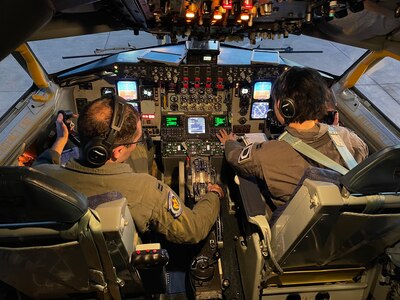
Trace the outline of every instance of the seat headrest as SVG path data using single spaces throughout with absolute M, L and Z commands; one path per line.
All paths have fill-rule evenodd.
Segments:
M 388 193 L 400 192 L 400 145 L 396 145 L 385 148 L 373 154 L 352 169 L 340 179 L 342 185 L 351 193 L 355 193 L 369 195 L 390 192 Z
M 0 227 L 6 227 L 6 224 L 14 225 L 21 224 L 46 222 L 53 223 L 73 223 L 81 218 L 88 208 L 86 197 L 65 184 L 49 176 L 34 169 L 25 167 L 0 167 Z

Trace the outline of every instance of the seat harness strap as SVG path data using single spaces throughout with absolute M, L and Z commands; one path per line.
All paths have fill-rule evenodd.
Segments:
M 298 138 L 285 131 L 284 133 L 279 136 L 278 140 L 282 140 L 286 142 L 294 148 L 295 150 L 322 165 L 326 167 L 336 171 L 343 175 L 350 171 L 317 150 L 313 148 Z M 330 137 L 335 145 L 346 164 L 350 169 L 354 167 L 357 163 L 345 145 L 342 139 L 333 127 L 329 126 L 328 132 Z
M 358 164 L 346 146 L 342 139 L 333 126 L 329 126 L 328 128 L 328 132 L 330 137 L 344 161 L 348 169 L 352 169 L 353 168 Z

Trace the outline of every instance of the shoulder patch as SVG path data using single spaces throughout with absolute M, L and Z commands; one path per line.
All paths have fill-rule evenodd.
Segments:
M 245 163 L 247 161 L 251 160 L 252 156 L 252 148 L 253 144 L 250 144 L 244 148 L 243 149 L 240 154 L 238 159 L 238 163 L 241 164 Z
M 172 191 L 169 191 L 168 196 L 168 210 L 172 215 L 174 218 L 178 218 L 182 213 L 183 209 L 182 205 L 180 201 L 175 195 Z

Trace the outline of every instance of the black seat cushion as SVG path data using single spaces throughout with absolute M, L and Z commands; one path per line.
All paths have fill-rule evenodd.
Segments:
M 51 224 L 60 223 L 73 223 L 80 219 L 87 210 L 88 206 L 86 197 L 65 184 L 49 176 L 34 169 L 25 167 L 0 167 L 0 227 L 22 227 L 27 226 L 31 223 L 47 223 Z M 30 225 L 35 227 L 35 224 Z
M 372 194 L 400 192 L 400 145 L 396 145 L 385 148 L 373 154 L 352 169 L 345 175 L 341 178 L 340 182 L 350 193 L 354 193 L 366 195 L 372 195 Z

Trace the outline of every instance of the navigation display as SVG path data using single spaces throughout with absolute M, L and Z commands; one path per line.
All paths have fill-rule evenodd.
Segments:
M 137 82 L 135 81 L 118 81 L 117 84 L 117 89 L 118 95 L 128 101 L 132 100 L 136 100 L 138 99 L 137 86 Z
M 214 116 L 213 119 L 213 126 L 216 127 L 226 127 L 227 125 L 227 120 L 226 116 Z
M 180 127 L 181 125 L 181 121 L 180 116 L 164 116 L 163 125 L 164 126 L 167 128 L 173 128 Z
M 251 106 L 251 111 L 250 118 L 253 119 L 264 119 L 266 118 L 269 107 L 269 103 L 265 101 L 264 102 L 256 101 L 258 102 L 253 102 Z
M 272 83 L 268 81 L 262 82 L 261 80 L 260 82 L 256 82 L 254 85 L 253 92 L 253 99 L 256 100 L 268 100 L 270 97 Z
M 188 117 L 187 120 L 187 125 L 188 133 L 191 134 L 205 134 L 206 132 L 206 122 L 205 117 Z

